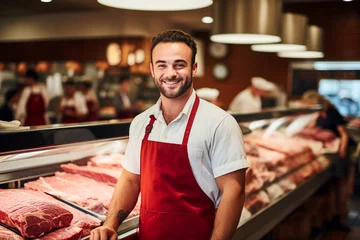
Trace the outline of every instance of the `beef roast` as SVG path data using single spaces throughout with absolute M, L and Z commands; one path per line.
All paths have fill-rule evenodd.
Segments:
M 81 239 L 83 229 L 78 227 L 70 226 L 71 227 L 62 228 L 49 233 L 42 237 L 37 239 L 38 240 L 77 240 Z
M 121 162 L 122 164 L 122 159 L 124 158 L 124 154 L 122 154 L 118 153 L 120 154 L 105 155 L 101 155 L 95 156 L 90 159 L 88 163 L 88 165 L 93 166 L 106 168 L 117 169 L 121 169 L 122 167 Z
M 10 230 L 0 225 L 0 239 L 3 240 L 24 240 L 24 238 L 23 238 L 17 234 Z
M 25 189 L 29 189 L 41 191 L 54 195 L 79 205 L 85 208 L 93 211 L 100 214 L 106 214 L 107 210 L 109 206 L 112 195 L 114 191 L 114 188 L 104 183 L 95 181 L 95 180 L 76 174 L 72 174 L 61 172 L 57 172 L 55 176 L 49 177 L 40 177 L 38 180 L 26 183 L 25 185 Z
M 16 228 L 21 232 L 22 236 L 29 238 L 37 238 L 54 229 L 62 227 L 69 226 L 73 218 L 73 214 L 64 208 L 48 200 L 47 199 L 44 193 L 29 190 L 11 189 L 0 189 L 0 221 L 8 226 Z
M 101 182 L 103 182 L 113 187 L 116 183 L 121 174 L 122 170 L 118 169 L 108 169 L 99 167 L 89 166 L 80 166 L 73 164 L 64 164 L 60 167 L 66 172 L 75 174 L 79 174 L 81 175 L 95 180 Z

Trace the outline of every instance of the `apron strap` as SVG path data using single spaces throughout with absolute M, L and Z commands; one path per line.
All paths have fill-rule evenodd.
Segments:
M 183 145 L 187 145 L 190 133 L 193 123 L 199 104 L 199 100 L 200 101 L 198 96 L 196 94 L 196 98 L 190 114 L 190 115 L 185 131 L 183 139 Z
M 148 140 L 149 134 L 151 133 L 153 126 L 154 123 L 156 119 L 154 116 L 155 115 L 150 115 L 150 121 L 148 125 L 146 126 L 145 131 L 144 140 Z

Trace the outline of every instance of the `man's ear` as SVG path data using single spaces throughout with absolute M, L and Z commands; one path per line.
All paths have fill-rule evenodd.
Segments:
M 193 65 L 192 72 L 192 76 L 194 77 L 197 71 L 198 65 L 198 64 L 196 61 Z
M 154 74 L 153 65 L 154 64 L 150 63 L 150 69 L 152 77 L 155 78 Z

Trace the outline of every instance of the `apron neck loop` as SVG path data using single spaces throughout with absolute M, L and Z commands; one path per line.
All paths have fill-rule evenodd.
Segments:
M 190 115 L 185 131 L 183 139 L 183 145 L 187 145 L 190 133 L 193 123 L 195 117 L 199 104 L 199 98 L 196 94 L 196 98 L 190 114 Z
M 145 130 L 145 134 L 144 139 L 147 140 L 148 140 L 149 134 L 151 133 L 153 126 L 154 123 L 156 119 L 154 115 L 150 115 L 150 121 L 148 125 L 146 126 Z

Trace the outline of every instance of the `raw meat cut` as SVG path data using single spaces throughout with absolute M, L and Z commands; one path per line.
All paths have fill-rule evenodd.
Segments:
M 246 194 L 248 194 L 256 191 L 260 189 L 263 185 L 264 184 L 263 181 L 259 175 L 260 174 L 257 174 L 256 170 L 252 168 L 248 168 L 246 172 L 245 181 L 246 184 L 245 189 Z M 246 157 L 249 159 L 250 156 Z
M 247 155 L 258 156 L 259 156 L 259 155 L 256 145 L 250 144 L 252 143 L 244 142 L 244 146 L 245 152 Z
M 314 128 L 306 128 L 299 132 L 298 135 L 302 137 L 311 139 L 323 142 L 329 142 L 337 138 L 337 137 L 332 131 L 316 127 Z
M 0 189 L 0 221 L 8 226 L 18 229 L 24 237 L 31 238 L 37 238 L 52 230 L 57 228 L 69 226 L 73 218 L 73 214 L 65 208 L 53 203 L 47 199 L 45 194 L 40 192 L 27 190 L 13 189 Z
M 305 145 L 311 148 L 311 149 L 314 154 L 314 155 L 318 156 L 324 153 L 325 149 L 324 148 L 324 144 L 320 141 L 310 139 L 306 139 L 301 137 L 296 136 L 298 137 L 293 137 L 293 139 L 297 141 L 300 144 Z
M 113 187 L 116 183 L 121 174 L 122 170 L 118 169 L 108 169 L 99 167 L 89 166 L 80 166 L 73 164 L 65 164 L 60 167 L 66 172 L 75 174 L 79 174 L 86 177 L 93 179 L 100 182 L 103 182 Z
M 284 194 L 284 193 L 283 189 L 278 185 L 280 184 L 275 183 L 273 184 L 272 184 L 266 188 L 266 190 L 268 194 L 271 201 L 272 201 L 278 198 Z
M 112 195 L 114 191 L 114 188 L 104 183 L 95 181 L 95 180 L 76 174 L 72 174 L 61 172 L 56 172 L 55 176 L 42 178 L 41 176 L 38 180 L 31 182 L 25 183 L 25 189 L 29 189 L 34 190 L 43 191 L 61 198 L 79 205 L 85 208 L 93 211 L 100 214 L 106 214 L 107 210 L 109 206 Z
M 255 175 L 259 176 L 264 183 L 265 184 L 270 183 L 274 181 L 276 177 L 276 173 L 272 171 L 269 171 L 266 165 L 262 159 L 257 157 L 249 156 L 247 156 L 250 166 L 253 170 L 255 174 Z
M 278 183 L 280 187 L 281 187 L 284 192 L 285 193 L 289 192 L 293 190 L 297 187 L 290 178 L 285 178 L 281 180 Z
M 24 238 L 23 238 L 12 231 L 0 225 L 0 239 L 3 240 L 24 240 Z
M 122 167 L 121 162 L 125 155 L 123 154 L 114 154 L 110 155 L 101 155 L 95 156 L 90 159 L 88 163 L 89 166 L 93 166 L 107 168 L 115 169 L 113 168 L 121 169 Z
M 42 237 L 37 239 L 38 240 L 77 240 L 81 239 L 82 235 L 82 228 L 70 226 L 71 227 L 62 228 L 49 233 Z
M 39 193 L 40 193 L 45 196 L 43 197 L 72 213 L 74 217 L 73 218 L 70 225 L 73 227 L 78 227 L 82 229 L 82 237 L 89 235 L 90 231 L 94 228 L 100 226 L 100 220 L 97 219 L 72 207 L 66 204 L 59 201 L 48 195 L 38 192 Z M 66 231 L 66 228 L 61 228 L 54 231 L 54 234 L 58 234 L 59 237 L 62 233 L 62 232 Z M 33 191 L 31 192 L 35 192 L 37 191 Z
M 260 191 L 259 193 L 255 194 L 251 194 L 246 197 L 245 202 L 245 207 L 253 214 L 254 214 L 260 210 L 265 207 L 270 203 L 270 199 L 268 195 L 265 191 Z

